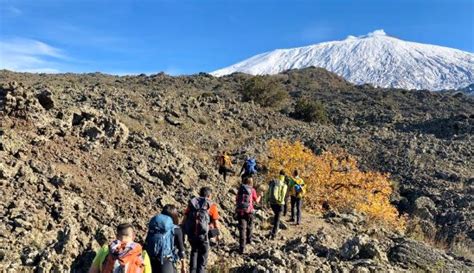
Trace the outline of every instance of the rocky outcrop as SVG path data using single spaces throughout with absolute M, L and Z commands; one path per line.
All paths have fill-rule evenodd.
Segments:
M 0 95 L 0 108 L 3 114 L 21 118 L 26 118 L 31 115 L 40 110 L 40 107 L 37 99 L 31 91 L 24 88 L 24 86 L 14 81 L 8 83 L 6 87 L 1 88 Z
M 451 256 L 449 256 L 440 251 L 416 241 L 403 238 L 399 238 L 394 241 L 394 246 L 389 251 L 388 256 L 390 261 L 405 269 L 414 270 L 423 270 L 431 272 L 435 272 L 454 271 L 459 272 L 470 271 L 474 265 L 472 261 L 465 263 L 455 259 Z

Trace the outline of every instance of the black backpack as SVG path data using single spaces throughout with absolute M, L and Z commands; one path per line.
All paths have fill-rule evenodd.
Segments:
M 251 213 L 252 195 L 252 189 L 251 187 L 246 185 L 242 185 L 239 189 L 238 191 L 237 198 L 236 212 L 242 214 L 247 214 Z
M 209 210 L 211 205 L 211 202 L 205 198 L 199 197 L 191 199 L 188 205 L 190 209 L 189 213 L 186 219 L 185 226 L 184 225 L 185 232 L 191 240 L 195 241 L 199 241 L 203 242 L 208 241 L 208 236 L 210 220 Z

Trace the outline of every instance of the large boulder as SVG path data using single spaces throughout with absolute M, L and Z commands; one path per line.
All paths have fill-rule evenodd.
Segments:
M 386 261 L 387 259 L 385 253 L 381 249 L 381 247 L 378 241 L 364 234 L 360 234 L 346 241 L 342 246 L 340 250 L 340 257 L 345 260 L 362 259 L 374 259 L 382 261 Z
M 433 220 L 436 212 L 436 207 L 435 203 L 428 197 L 426 196 L 422 196 L 418 198 L 417 198 L 414 203 L 414 210 L 413 214 L 424 220 Z
M 472 272 L 474 269 L 474 263 L 454 259 L 454 258 L 432 247 L 414 240 L 403 238 L 395 239 L 395 245 L 389 250 L 388 255 L 389 261 L 403 268 L 411 270 L 420 270 L 438 272 L 448 271 L 463 272 Z
M 46 89 L 42 91 L 36 96 L 39 102 L 39 103 L 45 110 L 49 110 L 55 107 L 55 101 L 53 100 L 52 93 L 50 90 Z

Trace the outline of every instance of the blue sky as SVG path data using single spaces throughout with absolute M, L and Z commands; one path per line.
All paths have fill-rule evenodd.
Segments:
M 171 74 L 187 74 L 212 71 L 229 65 L 259 53 L 274 49 L 301 46 L 331 40 L 343 39 L 349 35 L 363 35 L 377 29 L 384 29 L 387 34 L 407 40 L 446 46 L 474 52 L 474 0 L 374 0 L 340 1 L 336 0 L 318 1 L 239 0 L 225 1 L 196 0 L 192 1 L 180 0 L 155 1 L 149 0 L 108 1 L 102 0 L 0 0 L 0 67 L 20 71 L 49 72 L 101 72 L 119 74 L 156 73 L 162 71 Z

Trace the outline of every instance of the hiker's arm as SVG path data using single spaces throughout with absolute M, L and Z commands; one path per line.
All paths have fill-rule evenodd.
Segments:
M 242 166 L 242 167 L 239 174 L 240 176 L 245 172 L 245 168 L 247 163 L 244 163 Z
M 150 258 L 147 252 L 145 251 L 144 250 L 143 255 L 144 269 L 143 273 L 152 273 L 152 270 Z
M 182 224 L 180 225 L 184 226 L 186 222 L 186 220 L 190 210 L 189 205 L 184 212 L 184 214 L 182 222 Z
M 260 194 L 259 196 L 254 188 L 252 193 L 253 197 L 253 200 L 257 203 L 259 203 L 262 197 Z
M 212 225 L 213 223 L 214 228 L 219 229 L 218 221 L 219 222 L 216 218 L 216 220 L 212 220 Z
M 176 230 L 175 228 L 175 244 L 178 250 L 178 255 L 179 259 L 184 259 L 185 255 L 185 251 L 183 239 L 183 233 L 181 228 L 177 228 Z
M 218 220 L 220 216 L 219 217 L 218 209 L 216 204 L 212 204 L 209 210 L 209 214 L 211 219 L 211 223 L 214 227 L 214 228 L 218 229 Z
M 92 265 L 89 270 L 88 273 L 99 273 L 99 267 L 98 267 L 94 265 Z
M 103 246 L 103 247 L 98 250 L 93 260 L 90 268 L 89 269 L 88 273 L 100 273 L 100 267 L 101 263 L 103 263 L 108 253 L 108 247 Z

